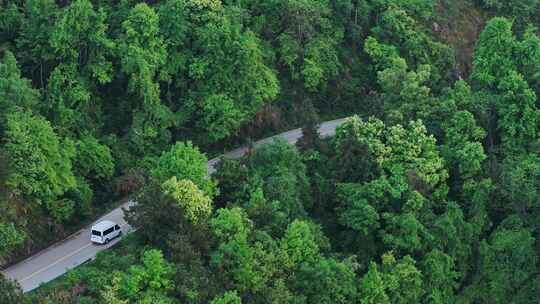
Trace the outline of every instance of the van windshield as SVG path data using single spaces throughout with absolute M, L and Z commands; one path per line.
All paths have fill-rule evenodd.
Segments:
M 97 236 L 101 236 L 101 232 L 100 231 L 92 230 L 92 235 Z

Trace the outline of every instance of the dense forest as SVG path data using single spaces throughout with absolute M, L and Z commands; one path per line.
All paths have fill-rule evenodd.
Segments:
M 130 194 L 139 203 L 127 213 L 128 222 L 139 230 L 93 261 L 34 293 L 22 295 L 16 284 L 0 276 L 0 303 L 85 304 L 260 303 L 359 303 L 366 304 L 429 303 L 514 304 L 538 303 L 540 292 L 540 36 L 540 0 L 174 0 L 141 2 L 134 0 L 0 0 L 0 266 L 12 263 L 84 226 Z M 207 159 L 229 148 L 294 127 L 303 127 L 303 138 L 294 146 L 280 140 L 249 152 L 240 159 L 221 159 L 213 176 L 207 177 Z M 318 122 L 337 117 L 349 117 L 329 139 L 317 134 Z

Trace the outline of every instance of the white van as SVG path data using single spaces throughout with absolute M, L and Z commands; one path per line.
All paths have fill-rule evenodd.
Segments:
M 107 244 L 110 240 L 123 234 L 120 226 L 112 221 L 104 220 L 92 226 L 91 231 L 91 241 L 95 243 L 103 244 Z

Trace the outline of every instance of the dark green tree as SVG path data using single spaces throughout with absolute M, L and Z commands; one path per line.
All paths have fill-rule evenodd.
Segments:
M 17 53 L 19 54 L 23 64 L 35 83 L 39 84 L 39 88 L 45 88 L 47 79 L 55 64 L 55 59 L 54 50 L 49 43 L 55 22 L 59 13 L 59 9 L 55 1 L 51 0 L 32 0 L 30 1 L 25 1 L 23 10 L 24 16 L 21 26 L 21 31 L 20 36 L 17 40 Z
M 530 230 L 525 227 L 521 227 L 521 222 L 511 217 L 506 220 L 508 227 L 504 227 L 506 223 L 502 223 L 498 229 L 492 233 L 488 240 L 483 240 L 479 246 L 479 270 L 475 278 L 474 284 L 470 286 L 470 293 L 474 295 L 472 298 L 487 303 L 505 303 L 509 302 L 531 277 L 535 271 L 538 258 L 534 248 L 535 239 L 532 235 Z
M 52 31 L 50 41 L 51 46 L 58 55 L 57 58 L 68 64 L 73 64 L 77 66 L 77 71 L 90 78 L 95 79 L 98 83 L 103 84 L 111 81 L 112 77 L 112 63 L 108 57 L 110 58 L 115 44 L 107 36 L 108 27 L 106 23 L 106 15 L 103 9 L 95 10 L 91 2 L 87 0 L 78 0 L 73 2 L 63 10 L 60 17 L 56 22 Z
M 510 152 L 526 151 L 531 145 L 535 143 L 538 131 L 538 121 L 540 113 L 535 103 L 536 99 L 536 94 L 530 87 L 519 67 L 520 61 L 530 61 L 526 58 L 534 53 L 521 52 L 519 42 L 514 36 L 512 30 L 512 22 L 502 17 L 497 17 L 488 22 L 477 43 L 474 56 L 474 70 L 471 76 L 473 80 L 480 88 L 485 90 L 490 94 L 492 106 L 495 107 L 498 118 L 497 124 L 504 149 Z M 515 54 L 520 51 L 523 57 L 517 61 Z
M 259 187 L 263 190 L 264 198 L 273 204 L 277 204 L 275 210 L 284 213 L 287 219 L 286 224 L 290 223 L 295 219 L 305 217 L 307 209 L 311 208 L 311 201 L 309 185 L 309 181 L 307 176 L 306 167 L 296 147 L 287 143 L 283 140 L 277 140 L 272 143 L 255 150 L 248 160 L 248 166 L 253 172 L 250 182 L 253 186 L 249 194 L 248 199 Z M 281 227 L 282 231 L 286 227 Z
M 163 67 L 166 62 L 167 54 L 164 41 L 159 31 L 159 17 L 153 8 L 144 3 L 140 3 L 131 9 L 127 18 L 122 23 L 123 32 L 118 41 L 118 49 L 121 60 L 122 72 L 128 76 L 128 92 L 134 95 L 137 102 L 133 103 L 132 108 L 134 114 L 130 135 L 135 148 L 144 153 L 159 150 L 167 143 L 170 136 L 168 129 L 172 124 L 172 114 L 168 107 L 162 104 L 160 100 L 160 90 L 159 81 L 166 78 Z
M 307 303 L 311 303 L 315 302 L 322 303 L 352 303 L 356 298 L 357 294 L 356 279 L 353 266 L 346 261 L 342 262 L 332 258 L 322 258 L 314 263 L 303 263 L 297 274 L 295 274 L 293 283 L 298 293 L 305 296 Z

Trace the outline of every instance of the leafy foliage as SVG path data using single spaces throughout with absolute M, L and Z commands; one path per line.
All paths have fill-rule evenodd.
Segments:
M 209 217 L 212 210 L 211 199 L 205 195 L 201 190 L 199 190 L 195 184 L 189 180 L 182 180 L 178 181 L 174 175 L 173 177 L 162 184 L 162 187 L 165 194 L 171 196 L 175 201 L 184 211 L 188 220 L 196 223 Z
M 153 178 L 160 183 L 162 183 L 168 180 L 172 177 L 177 177 L 177 179 L 186 179 L 190 180 L 203 190 L 205 194 L 212 198 L 216 193 L 216 188 L 214 182 L 207 177 L 207 159 L 205 155 L 200 152 L 198 148 L 193 146 L 191 142 L 184 143 L 182 142 L 178 142 L 168 151 L 164 152 L 156 161 L 155 165 L 150 171 Z
M 59 139 L 51 127 L 48 121 L 39 116 L 35 116 L 27 112 L 17 112 L 8 116 L 7 128 L 6 132 L 7 142 L 4 148 L 12 163 L 14 171 L 8 178 L 7 184 L 14 189 L 18 195 L 37 200 L 51 212 L 52 216 L 58 221 L 67 220 L 72 214 L 72 202 L 61 199 L 64 194 L 75 186 L 75 178 L 72 172 L 72 162 L 75 152 L 72 141 L 62 142 L 63 150 Z
M 298 304 L 315 303 L 537 303 L 539 291 L 540 141 L 539 137 L 540 51 L 538 1 L 328 0 L 258 0 L 74 1 L 29 0 L 0 2 L 0 262 L 4 264 L 43 247 L 95 217 L 121 195 L 132 194 L 137 203 L 127 213 L 127 221 L 138 231 L 96 259 L 31 295 L 23 297 L 13 283 L 0 279 L 0 303 L 63 303 L 254 303 Z M 294 146 L 279 138 L 264 145 L 253 145 L 254 139 L 302 125 L 303 138 Z M 210 177 L 207 155 L 215 156 L 244 141 L 250 147 L 233 152 L 240 159 L 221 159 Z M 349 115 L 330 139 L 326 128 L 319 132 L 319 122 Z

